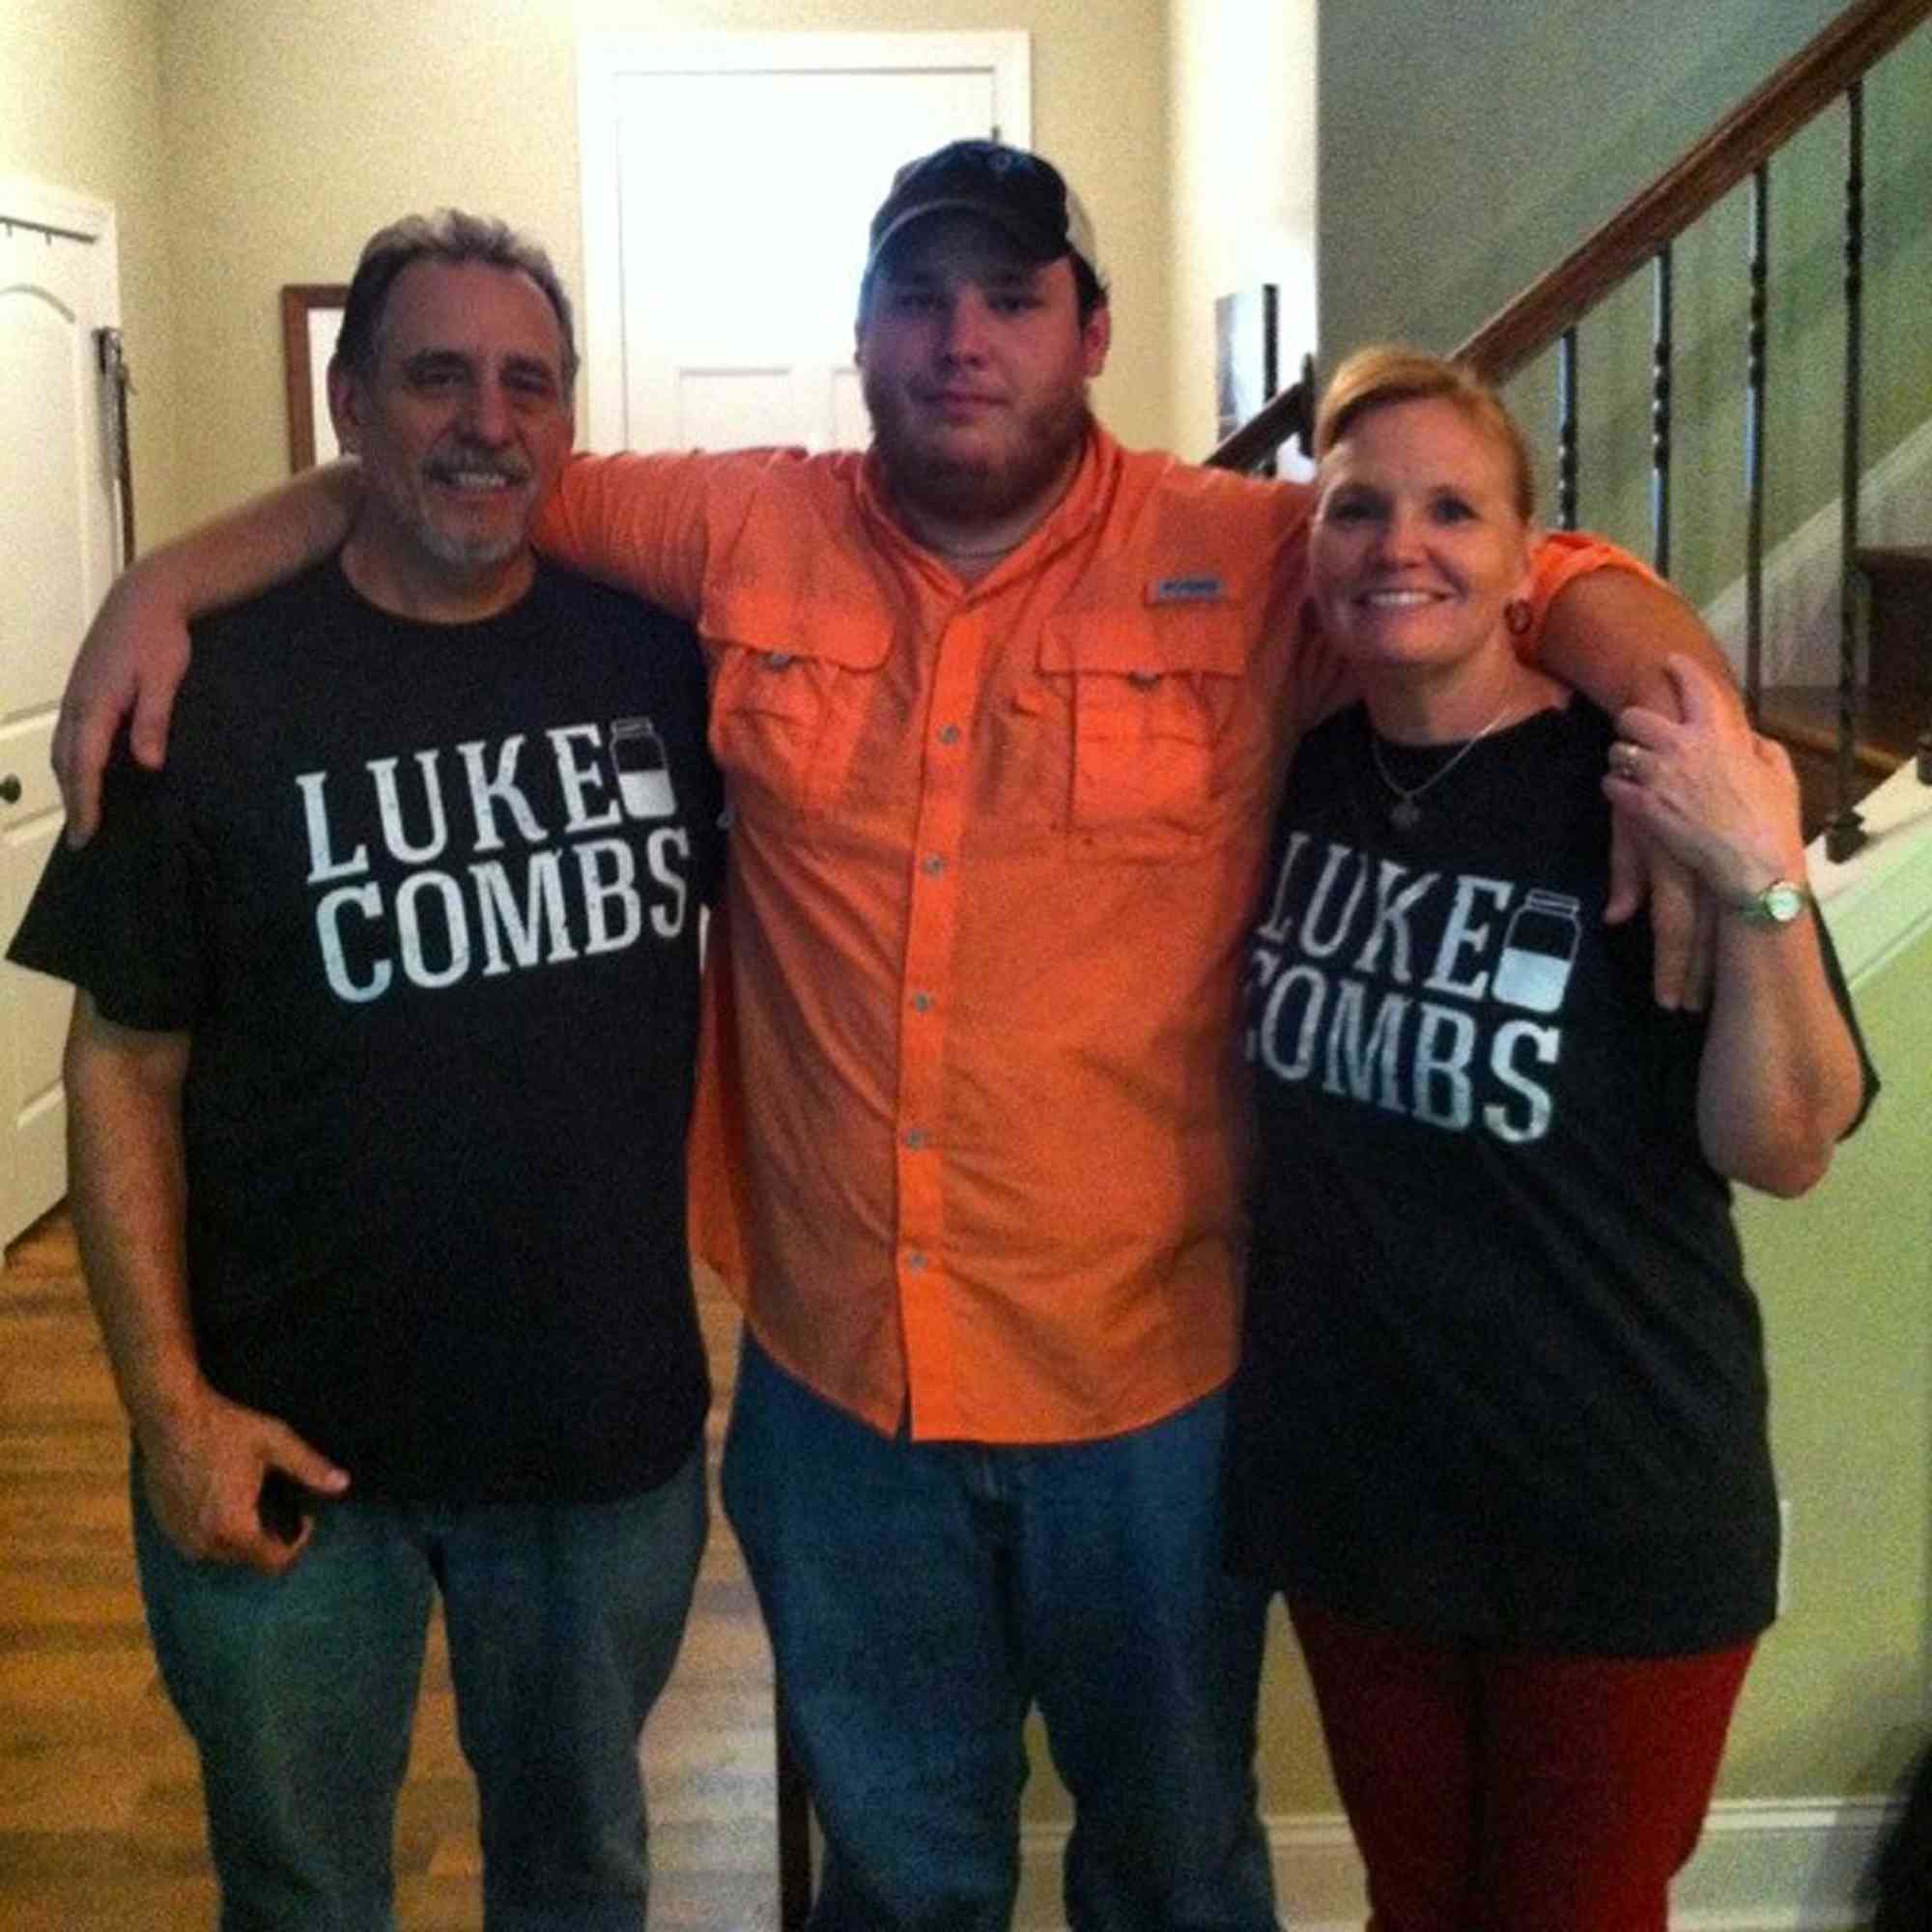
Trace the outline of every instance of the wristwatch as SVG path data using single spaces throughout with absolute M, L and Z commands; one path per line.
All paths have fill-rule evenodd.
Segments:
M 1810 902 L 1811 895 L 1805 884 L 1779 876 L 1759 892 L 1733 902 L 1733 908 L 1747 923 L 1774 927 L 1788 925 L 1796 921 Z

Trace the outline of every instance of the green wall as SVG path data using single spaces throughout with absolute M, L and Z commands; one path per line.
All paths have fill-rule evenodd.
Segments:
M 1358 0 L 1327 0 L 1321 18 L 1321 355 L 1325 367 L 1356 343 L 1395 335 L 1449 349 L 1609 216 L 1828 22 L 1838 0 L 1554 0 L 1532 11 L 1499 0 L 1438 9 L 1428 35 L 1391 48 L 1387 9 Z M 1774 543 L 1837 494 L 1840 459 L 1835 423 L 1842 351 L 1843 114 L 1830 109 L 1773 166 L 1769 533 Z M 1672 575 L 1694 601 L 1705 602 L 1743 571 L 1742 412 L 1747 295 L 1746 190 L 1735 191 L 1676 249 Z M 1932 413 L 1932 333 L 1923 317 L 1932 276 L 1932 30 L 1923 29 L 1871 77 L 1866 99 L 1866 468 Z M 1645 272 L 1598 312 L 1582 332 L 1582 520 L 1649 554 L 1651 291 Z M 1553 445 L 1554 378 L 1548 357 L 1512 385 L 1511 400 L 1538 446 Z
M 1445 344 L 1458 340 L 1609 214 L 1836 13 L 1837 0 L 1448 0 L 1430 10 L 1427 31 L 1397 33 L 1382 0 L 1327 0 L 1321 14 L 1321 224 L 1324 246 L 1321 316 L 1324 344 L 1338 348 L 1404 327 Z
M 1764 1642 L 1737 1718 L 1721 1788 L 1727 1797 L 1884 1793 L 1932 1735 L 1932 1629 L 1927 1618 L 1932 1551 L 1932 930 L 1919 936 L 1855 989 L 1858 1009 L 1885 1088 L 1863 1128 L 1841 1148 L 1829 1178 L 1810 1195 L 1794 1204 L 1740 1195 L 1739 1215 L 1751 1274 L 1765 1313 L 1773 1388 L 1773 1425 L 1780 1489 L 1790 1507 L 1786 1613 Z

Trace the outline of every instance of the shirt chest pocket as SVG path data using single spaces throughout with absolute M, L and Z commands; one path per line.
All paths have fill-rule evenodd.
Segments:
M 1226 733 L 1242 690 L 1248 643 L 1238 610 L 1217 604 L 1061 612 L 1044 627 L 1037 665 L 1044 682 L 1066 693 L 1072 726 L 1068 823 L 1074 834 L 1152 856 L 1179 848 L 1212 831 L 1221 817 L 1227 789 L 1220 764 Z
M 837 797 L 849 772 L 892 643 L 892 628 L 881 614 L 753 592 L 732 594 L 708 602 L 697 623 L 712 668 L 709 742 L 740 803 L 760 796 L 792 811 L 820 812 Z

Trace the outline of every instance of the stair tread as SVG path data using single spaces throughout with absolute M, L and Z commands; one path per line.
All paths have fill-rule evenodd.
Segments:
M 1911 756 L 1926 721 L 1905 693 L 1861 689 L 1854 696 L 1858 734 L 1857 762 L 1868 769 L 1889 773 Z M 1759 711 L 1763 728 L 1772 736 L 1785 736 L 1820 750 L 1835 746 L 1839 716 L 1839 696 L 1836 685 L 1782 685 L 1764 688 Z
M 1854 553 L 1858 568 L 1869 577 L 1932 577 L 1932 546 L 1863 546 Z

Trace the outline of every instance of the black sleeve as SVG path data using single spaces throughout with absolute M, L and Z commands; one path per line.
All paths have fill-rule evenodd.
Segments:
M 104 775 L 101 823 L 92 841 L 76 850 L 58 840 L 7 954 L 15 964 L 68 980 L 90 993 L 103 1017 L 125 1027 L 156 1031 L 189 1031 L 204 1009 L 207 980 L 197 914 L 196 872 L 185 811 L 167 777 L 140 769 L 122 752 Z
M 1851 1032 L 1861 1069 L 1861 1091 L 1859 1107 L 1840 1139 L 1848 1138 L 1863 1122 L 1880 1090 L 1880 1079 L 1869 1054 L 1828 924 L 1821 910 L 1814 906 L 1812 916 L 1819 942 L 1825 973 L 1836 1003 Z

